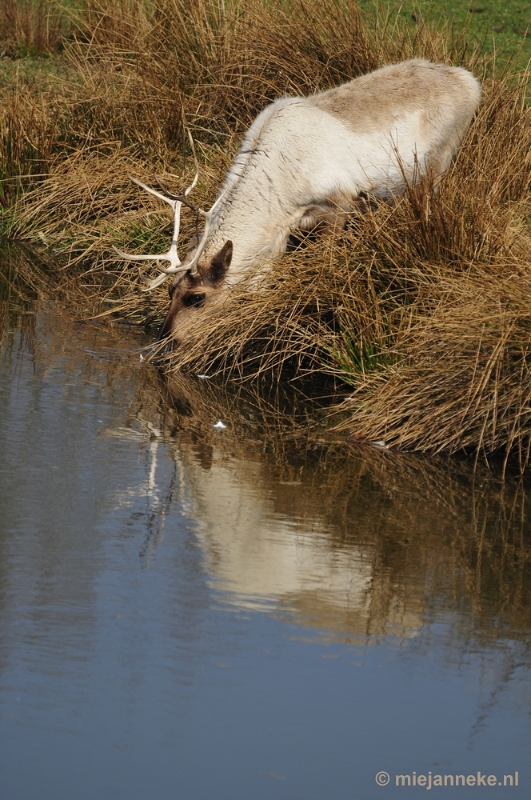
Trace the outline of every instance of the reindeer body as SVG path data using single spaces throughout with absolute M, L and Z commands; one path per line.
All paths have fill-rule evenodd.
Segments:
M 411 182 L 417 173 L 431 170 L 436 177 L 447 168 L 465 133 L 480 99 L 479 83 L 464 69 L 415 60 L 386 67 L 323 93 L 304 98 L 283 98 L 268 106 L 252 124 L 223 186 L 224 200 L 216 214 L 199 264 L 205 266 L 229 239 L 234 243 L 228 282 L 237 282 L 257 259 L 277 255 L 285 250 L 290 231 L 295 229 L 309 230 L 317 224 L 321 215 L 338 210 L 349 211 L 360 192 L 387 198 L 404 190 L 406 181 Z
M 315 229 L 323 220 L 329 220 L 353 209 L 361 193 L 388 199 L 404 191 L 405 186 L 429 171 L 436 179 L 447 169 L 475 113 L 482 92 L 477 81 L 467 70 L 418 59 L 390 65 L 325 92 L 308 97 L 281 98 L 263 110 L 250 127 L 211 212 L 202 214 L 208 218 L 204 236 L 197 248 L 190 251 L 181 267 L 180 260 L 165 273 L 180 272 L 170 291 L 171 307 L 159 335 L 182 339 L 201 309 L 226 289 L 242 280 L 257 263 L 265 270 L 270 259 L 286 249 L 290 231 Z

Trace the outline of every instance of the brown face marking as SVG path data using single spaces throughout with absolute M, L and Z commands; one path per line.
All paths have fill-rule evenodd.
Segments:
M 176 327 L 178 318 L 184 323 L 184 331 L 188 323 L 192 321 L 195 311 L 202 309 L 208 302 L 209 298 L 221 289 L 232 258 L 232 242 L 227 241 L 221 249 L 211 260 L 207 267 L 202 267 L 198 265 L 196 274 L 192 274 L 189 269 L 176 279 L 170 288 L 170 308 L 158 334 L 157 340 L 162 340 L 169 336 Z
M 188 270 L 173 283 L 169 290 L 170 300 L 170 307 L 165 319 L 158 333 L 157 340 L 161 340 L 169 336 L 171 332 L 178 314 L 188 308 L 196 308 L 204 305 L 205 295 L 201 274 L 193 275 Z

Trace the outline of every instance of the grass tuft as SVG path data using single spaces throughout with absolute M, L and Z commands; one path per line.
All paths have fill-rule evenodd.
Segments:
M 68 34 L 69 24 L 68 14 L 63 4 L 57 0 L 1 0 L 0 7 L 0 45 L 4 55 L 14 58 L 24 58 L 30 56 L 45 56 L 62 49 L 64 38 Z
M 414 26 L 383 12 L 367 21 L 353 0 L 296 1 L 180 0 L 86 0 L 72 39 L 64 42 L 60 72 L 40 89 L 25 77 L 1 87 L 3 120 L 0 159 L 4 227 L 10 236 L 46 245 L 61 266 L 61 287 L 88 313 L 157 325 L 168 307 L 165 288 L 146 296 L 138 266 L 123 265 L 112 246 L 132 252 L 165 250 L 171 234 L 171 213 L 128 181 L 127 173 L 151 183 L 155 172 L 178 191 L 190 182 L 194 169 L 185 129 L 191 128 L 202 169 L 193 202 L 210 204 L 250 122 L 266 104 L 279 96 L 318 92 L 387 63 L 418 56 L 466 66 L 482 80 L 484 96 L 479 111 L 453 164 L 435 191 L 427 178 L 411 188 L 394 206 L 379 202 L 349 220 L 347 228 L 277 260 L 261 285 L 238 285 L 227 302 L 213 309 L 182 350 L 165 357 L 166 370 L 218 373 L 240 380 L 329 379 L 345 399 L 335 422 L 357 440 L 365 438 L 424 452 L 468 452 L 477 459 L 499 453 L 525 470 L 531 450 L 530 297 L 531 289 L 530 233 L 531 136 L 528 71 L 498 67 L 467 31 L 416 21 Z M 193 214 L 184 209 L 181 251 L 196 233 Z M 152 278 L 154 268 L 141 267 Z

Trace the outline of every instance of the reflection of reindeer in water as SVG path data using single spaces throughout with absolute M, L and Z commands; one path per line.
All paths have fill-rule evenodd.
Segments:
M 523 581 L 519 570 L 531 557 L 529 514 L 522 486 L 516 491 L 506 482 L 502 493 L 495 475 L 475 470 L 465 463 L 415 457 L 331 440 L 294 419 L 297 402 L 285 398 L 286 417 L 280 416 L 275 405 L 241 387 L 239 396 L 208 382 L 177 374 L 168 392 L 139 416 L 153 422 L 161 435 L 152 440 L 150 453 L 159 459 L 157 469 L 152 458 L 147 469 L 153 523 L 146 544 L 151 550 L 159 539 L 156 529 L 157 514 L 165 515 L 178 498 L 194 527 L 213 586 L 236 602 L 290 611 L 298 622 L 345 633 L 410 633 L 421 627 L 426 596 L 436 596 L 441 607 L 456 611 L 455 597 L 463 597 L 482 614 L 479 624 L 491 636 L 497 607 L 515 627 L 531 628 L 531 580 Z M 228 427 L 220 432 L 212 426 L 220 417 Z M 507 556 L 500 556 L 499 542 L 507 542 Z M 142 406 L 151 392 L 142 391 Z M 455 631 L 466 638 L 471 631 Z
M 292 424 L 290 433 L 279 436 L 279 421 L 274 409 L 249 396 L 237 399 L 180 375 L 172 386 L 172 395 L 164 397 L 164 409 L 172 403 L 179 411 L 166 414 L 165 445 L 171 447 L 178 469 L 181 501 L 188 517 L 195 522 L 196 537 L 201 546 L 206 570 L 212 579 L 211 587 L 222 592 L 225 600 L 241 607 L 262 608 L 295 615 L 299 622 L 315 627 L 354 634 L 391 632 L 410 635 L 419 627 L 418 604 L 403 602 L 387 572 L 377 573 L 370 552 L 356 544 L 334 547 L 335 532 L 323 510 L 323 498 L 338 481 L 334 469 L 321 470 L 311 455 L 307 457 L 301 442 L 308 434 Z M 212 425 L 219 416 L 228 424 L 224 432 L 216 431 Z M 164 500 L 158 499 L 157 508 L 165 507 Z
M 214 205 L 208 212 L 194 209 L 206 219 L 203 235 L 181 263 L 177 250 L 181 204 L 191 205 L 187 196 L 197 183 L 197 174 L 191 186 L 180 196 L 140 185 L 173 207 L 175 218 L 172 244 L 169 252 L 159 255 L 123 256 L 133 260 L 163 260 L 170 264 L 147 288 L 155 288 L 169 276 L 177 276 L 170 290 L 171 304 L 160 335 L 183 341 L 189 329 L 200 322 L 203 309 L 225 297 L 228 288 L 245 278 L 258 262 L 266 267 L 271 258 L 285 250 L 291 233 L 333 225 L 355 207 L 357 200 L 366 194 L 388 199 L 427 172 L 438 178 L 448 167 L 480 102 L 480 88 L 474 77 L 465 70 L 420 59 L 391 65 L 327 91 L 307 97 L 282 98 L 266 108 L 252 124 Z

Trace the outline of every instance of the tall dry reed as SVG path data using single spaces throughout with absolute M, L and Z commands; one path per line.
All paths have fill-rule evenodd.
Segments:
M 0 46 L 5 54 L 16 57 L 35 56 L 52 53 L 62 46 L 63 40 L 69 29 L 69 20 L 64 5 L 58 0 L 0 0 Z

